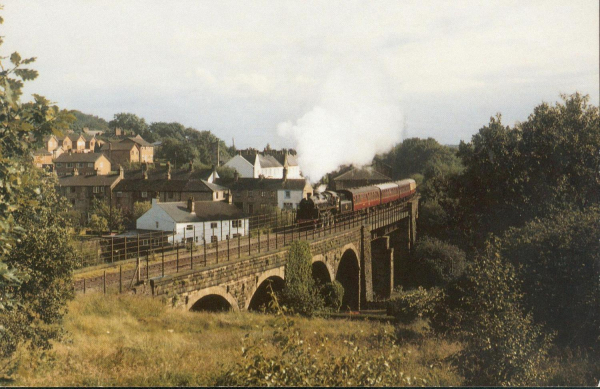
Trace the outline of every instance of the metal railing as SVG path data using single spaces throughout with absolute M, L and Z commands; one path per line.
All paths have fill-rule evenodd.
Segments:
M 104 266 L 97 269 L 85 269 L 87 273 L 96 274 L 78 279 L 74 282 L 74 288 L 77 293 L 86 293 L 91 291 L 109 293 L 120 293 L 145 280 L 189 270 L 200 269 L 283 248 L 298 240 L 315 241 L 363 225 L 375 230 L 407 217 L 407 206 L 405 202 L 387 207 L 383 207 L 367 213 L 338 215 L 329 224 L 292 224 L 282 225 L 266 215 L 258 215 L 254 217 L 255 228 L 250 230 L 250 234 L 211 243 L 204 241 L 197 244 L 195 238 L 190 242 L 167 241 L 171 234 L 161 232 L 137 235 L 122 241 L 104 239 L 103 247 L 110 245 L 110 250 L 100 253 Z

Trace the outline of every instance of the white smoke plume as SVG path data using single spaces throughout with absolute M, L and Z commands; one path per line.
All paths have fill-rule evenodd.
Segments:
M 385 152 L 402 139 L 403 117 L 398 103 L 399 97 L 393 95 L 381 69 L 375 65 L 362 63 L 338 69 L 328 77 L 322 89 L 317 105 L 294 123 L 290 122 L 279 123 L 277 130 L 279 135 L 293 140 L 298 154 L 298 160 L 304 176 L 315 182 L 325 174 L 337 169 L 340 165 L 347 164 L 362 166 L 370 164 L 376 153 Z

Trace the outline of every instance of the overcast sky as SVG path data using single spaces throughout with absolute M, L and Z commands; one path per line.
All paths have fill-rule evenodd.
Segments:
M 76 109 L 110 120 L 117 112 L 132 112 L 150 121 L 176 121 L 200 130 L 211 130 L 230 145 L 233 137 L 237 147 L 297 146 L 303 131 L 320 117 L 328 118 L 312 134 L 327 133 L 327 124 L 346 111 L 361 112 L 350 126 L 363 127 L 371 134 L 378 131 L 365 122 L 386 128 L 379 143 L 396 141 L 406 136 L 433 137 L 445 145 L 467 140 L 497 112 L 501 112 L 507 125 L 526 118 L 538 103 L 559 101 L 559 93 L 584 92 L 597 106 L 599 91 L 599 4 L 598 0 L 522 1 L 294 1 L 217 1 L 3 0 L 5 24 L 0 27 L 5 40 L 2 55 L 18 50 L 22 56 L 37 56 L 35 67 L 41 74 L 25 91 L 45 95 L 63 108 Z M 373 115 L 384 116 L 379 122 Z

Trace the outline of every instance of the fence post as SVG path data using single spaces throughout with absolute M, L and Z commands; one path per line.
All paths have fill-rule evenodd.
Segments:
M 259 255 L 261 251 L 261 238 L 260 229 L 258 229 L 258 251 Z
M 249 228 L 248 230 L 248 245 L 249 255 L 251 255 L 251 232 Z
M 218 260 L 218 255 L 219 253 L 218 248 L 219 240 L 217 239 L 215 243 L 216 243 L 216 247 L 215 245 L 216 251 L 215 250 L 216 256 L 216 263 L 217 265 L 219 261 Z
M 121 295 L 122 291 L 122 267 L 120 264 L 119 269 L 119 292 Z
M 284 240 L 283 245 L 285 248 L 286 242 L 286 227 L 284 224 L 283 228 L 284 232 L 283 230 L 284 234 L 283 234 L 284 236 Z
M 104 270 L 103 283 L 103 291 L 105 295 L 106 293 L 106 270 Z
M 149 278 L 149 250 L 147 250 L 146 257 L 146 280 L 150 279 Z
M 176 271 L 178 274 L 179 266 L 179 242 L 177 242 L 176 245 Z
M 241 236 L 242 235 L 238 234 L 238 260 L 241 256 Z
M 83 282 L 83 294 L 87 293 L 86 292 L 86 280 L 84 277 Z
M 111 236 L 111 263 L 115 262 L 114 261 L 114 236 Z
M 204 261 L 205 267 L 207 264 L 207 255 L 206 244 L 206 240 L 204 236 L 203 238 L 203 247 L 204 257 Z
M 195 244 L 196 234 L 196 227 L 194 224 L 193 229 L 193 237 L 191 246 L 190 263 L 190 268 L 192 271 L 193 267 L 193 253 Z
M 165 257 L 164 250 L 164 234 L 162 230 L 161 232 L 161 239 L 162 245 L 161 249 L 162 253 L 162 277 L 164 277 L 164 261 Z
M 230 259 L 230 248 L 231 232 L 228 236 L 227 243 L 227 260 L 229 263 Z
M 267 251 L 270 251 L 270 229 L 268 229 L 267 232 Z

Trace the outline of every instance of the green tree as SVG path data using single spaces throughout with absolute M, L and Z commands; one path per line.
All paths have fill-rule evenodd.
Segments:
M 466 265 L 466 257 L 464 252 L 457 247 L 434 238 L 429 238 L 425 237 L 417 243 L 411 267 L 414 279 L 422 286 L 427 287 L 442 286 L 462 275 Z
M 288 260 L 286 265 L 285 286 L 281 293 L 281 300 L 283 305 L 297 313 L 309 316 L 311 316 L 318 310 L 323 308 L 323 301 L 312 277 L 312 270 L 311 261 L 312 257 L 308 243 L 303 241 L 294 241 L 290 246 L 288 253 Z
M 171 138 L 167 138 L 162 141 L 162 144 L 157 154 L 157 158 L 173 162 L 178 166 L 182 166 L 188 163 L 188 162 L 197 160 L 199 156 L 199 152 L 194 146 L 194 145 L 187 142 L 181 141 Z
M 464 275 L 446 286 L 444 296 L 436 306 L 431 320 L 433 328 L 456 337 L 466 344 L 459 356 L 459 365 L 470 385 L 540 385 L 545 377 L 543 368 L 549 347 L 549 338 L 545 336 L 540 326 L 534 324 L 532 314 L 525 314 L 522 307 L 523 295 L 520 290 L 521 284 L 513 266 L 503 260 L 497 250 L 490 246 L 483 255 L 476 258 L 467 268 Z
M 114 119 L 108 123 L 109 128 L 114 131 L 116 128 L 120 128 L 124 130 L 128 130 L 133 131 L 134 135 L 139 135 L 146 139 L 147 141 L 152 142 L 154 141 L 152 135 L 148 130 L 148 126 L 144 118 L 141 118 L 134 114 L 130 113 L 118 113 L 114 115 Z
M 520 228 L 512 228 L 503 236 L 499 249 L 503 256 L 518 268 L 518 276 L 523 280 L 524 304 L 525 308 L 532 311 L 536 322 L 544 324 L 551 329 L 557 332 L 557 342 L 562 346 L 580 347 L 595 352 L 598 356 L 600 348 L 600 207 L 596 206 L 580 211 L 565 211 L 540 219 L 533 220 Z
M 107 201 L 95 198 L 92 201 L 89 212 L 90 222 L 90 227 L 99 233 L 109 229 L 119 231 L 123 230 L 124 226 L 124 218 L 123 211 L 119 208 L 110 206 Z M 108 227 L 104 229 L 98 229 L 104 225 L 103 224 L 102 219 L 106 221 Z M 92 228 L 92 220 L 94 224 Z
M 37 78 L 38 72 L 26 67 L 36 59 L 24 59 L 15 51 L 8 59 L 11 64 L 7 66 L 6 57 L 0 57 L 0 183 L 0 293 L 0 352 L 3 357 L 9 357 L 20 344 L 30 341 L 31 346 L 49 346 L 48 340 L 60 332 L 47 326 L 59 325 L 71 287 L 70 280 L 71 265 L 66 234 L 68 222 L 61 218 L 62 209 L 52 184 L 40 178 L 40 172 L 33 166 L 30 153 L 30 138 L 40 139 L 51 133 L 61 134 L 75 118 L 56 106 L 42 96 L 33 95 L 33 102 L 21 104 L 20 99 L 24 82 Z M 48 306 L 39 306 L 38 301 L 46 302 Z
M 94 115 L 85 114 L 77 110 L 73 110 L 69 112 L 77 119 L 71 126 L 71 128 L 77 131 L 81 131 L 86 127 L 93 131 L 99 131 L 108 132 L 110 129 L 106 120 Z
M 32 170 L 24 183 L 28 193 L 30 206 L 20 208 L 14 213 L 15 221 L 26 231 L 20 238 L 5 259 L 6 264 L 27 275 L 27 279 L 15 289 L 15 296 L 19 302 L 19 309 L 11 310 L 0 316 L 0 327 L 4 327 L 7 331 L 0 331 L 0 347 L 3 357 L 7 357 L 14 352 L 19 344 L 29 340 L 32 347 L 51 348 L 50 340 L 59 338 L 62 333 L 61 321 L 66 312 L 66 302 L 73 297 L 72 274 L 75 264 L 74 251 L 69 242 L 70 221 L 63 216 L 69 208 L 55 190 L 55 180 L 50 177 L 42 179 L 41 173 Z

